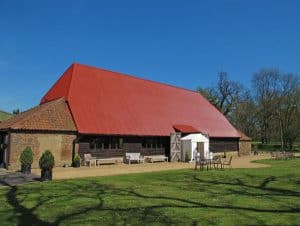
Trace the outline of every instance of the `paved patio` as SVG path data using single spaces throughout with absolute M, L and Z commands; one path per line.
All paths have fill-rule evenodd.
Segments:
M 28 183 L 30 182 L 39 181 L 39 176 L 35 175 L 36 174 L 25 175 L 19 172 L 16 172 L 8 171 L 4 169 L 0 169 L 0 187 L 3 186 L 12 186 L 20 184 Z
M 126 165 L 128 164 L 105 165 L 94 167 L 83 167 L 77 168 L 67 167 L 69 168 L 58 167 L 54 168 L 53 179 L 64 179 L 86 177 L 115 175 L 135 173 L 149 172 L 153 172 L 171 170 L 186 169 L 190 169 L 194 168 L 194 163 L 189 163 L 175 162 L 169 163 L 164 162 L 160 163 L 154 163 L 136 164 Z M 256 160 L 270 158 L 270 155 L 258 155 L 256 156 L 252 155 L 250 156 L 246 156 L 240 157 L 234 156 L 232 162 L 232 168 L 252 168 L 269 167 L 269 165 L 262 164 L 256 163 L 251 163 L 251 161 Z M 32 172 L 38 175 L 40 174 L 40 169 L 33 169 Z

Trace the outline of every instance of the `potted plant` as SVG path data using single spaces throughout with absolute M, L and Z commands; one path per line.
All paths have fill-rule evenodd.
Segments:
M 79 155 L 78 154 L 76 155 L 75 156 L 73 160 L 73 167 L 77 168 L 80 167 L 81 163 L 81 159 Z
M 21 163 L 21 172 L 25 174 L 30 174 L 31 172 L 31 165 L 33 161 L 33 153 L 31 148 L 30 147 L 26 147 L 22 152 L 19 159 Z
M 189 150 L 186 150 L 185 155 L 185 162 L 188 162 L 192 159 L 190 159 L 190 154 Z
M 39 160 L 39 164 L 41 171 L 41 180 L 43 181 L 52 180 L 52 170 L 55 164 L 55 162 L 53 154 L 48 150 L 46 150 L 42 155 L 40 159 Z

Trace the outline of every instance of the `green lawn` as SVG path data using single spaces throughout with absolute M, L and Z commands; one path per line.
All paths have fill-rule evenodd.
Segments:
M 13 115 L 9 113 L 5 112 L 1 110 L 0 111 L 0 121 L 4 121 L 12 117 Z
M 183 170 L 104 177 L 47 182 L 43 184 L 39 182 L 15 187 L 0 188 L 0 225 L 129 225 L 261 225 L 300 225 L 300 159 L 283 161 L 267 160 L 262 162 L 273 164 L 271 168 L 253 169 L 236 169 L 220 171 L 215 170 L 205 171 Z

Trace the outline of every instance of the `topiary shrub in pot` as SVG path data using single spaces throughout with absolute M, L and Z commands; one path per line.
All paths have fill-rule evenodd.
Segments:
M 39 164 L 41 171 L 41 180 L 44 181 L 52 180 L 52 170 L 55 164 L 55 162 L 53 154 L 48 150 L 46 150 L 42 155 L 39 160 Z
M 78 154 L 76 155 L 75 156 L 73 160 L 73 167 L 77 168 L 80 167 L 81 163 L 81 159 L 79 155 Z
M 30 147 L 26 147 L 22 152 L 19 159 L 21 164 L 21 172 L 25 174 L 30 174 L 31 172 L 31 165 L 33 161 L 33 153 L 31 148 Z

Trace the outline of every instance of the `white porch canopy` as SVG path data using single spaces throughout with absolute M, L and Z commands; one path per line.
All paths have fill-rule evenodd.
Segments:
M 191 153 L 190 154 L 191 161 L 193 161 L 195 157 L 197 150 L 197 143 L 199 142 L 203 142 L 204 144 L 204 154 L 206 158 L 209 158 L 210 155 L 209 150 L 209 138 L 206 136 L 200 133 L 192 133 L 194 134 L 190 134 L 181 138 L 182 157 L 182 159 L 185 159 L 185 153 L 187 152 Z

